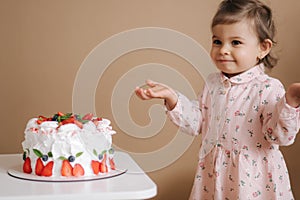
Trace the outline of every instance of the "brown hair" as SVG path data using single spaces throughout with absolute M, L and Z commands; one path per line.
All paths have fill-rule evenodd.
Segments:
M 240 21 L 244 19 L 248 19 L 252 21 L 259 40 L 260 42 L 264 42 L 265 39 L 270 39 L 275 45 L 276 43 L 274 39 L 276 31 L 272 17 L 272 11 L 269 7 L 258 0 L 225 0 L 221 2 L 221 3 L 212 21 L 211 28 L 219 24 L 232 24 Z M 265 67 L 269 68 L 273 68 L 277 64 L 278 58 L 272 55 L 270 50 L 270 53 L 260 60 L 258 64 L 260 63 L 264 63 Z

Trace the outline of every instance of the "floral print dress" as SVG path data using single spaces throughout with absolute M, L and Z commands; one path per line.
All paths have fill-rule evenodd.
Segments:
M 285 92 L 283 85 L 276 79 L 272 78 L 265 74 L 263 65 L 258 65 L 243 73 L 229 79 L 221 73 L 215 73 L 210 75 L 207 80 L 203 91 L 198 101 L 191 101 L 178 92 L 179 98 L 176 107 L 171 111 L 166 112 L 169 118 L 185 132 L 192 135 L 202 134 L 202 144 L 200 149 L 198 166 L 190 199 L 195 200 L 275 200 L 294 200 L 290 184 L 288 171 L 283 157 L 279 149 L 279 145 L 289 145 L 293 143 L 300 126 L 300 109 L 291 107 L 287 104 L 284 96 Z

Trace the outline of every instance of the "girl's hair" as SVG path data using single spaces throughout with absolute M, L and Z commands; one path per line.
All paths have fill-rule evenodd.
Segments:
M 212 21 L 211 28 L 219 24 L 232 24 L 240 21 L 244 19 L 248 19 L 252 22 L 260 42 L 264 42 L 265 39 L 270 39 L 274 45 L 276 43 L 274 40 L 275 33 L 276 31 L 272 17 L 272 11 L 269 7 L 258 0 L 223 0 L 220 5 Z M 273 68 L 277 64 L 278 58 L 272 55 L 271 52 L 258 62 L 260 63 L 264 63 L 265 67 L 269 68 Z

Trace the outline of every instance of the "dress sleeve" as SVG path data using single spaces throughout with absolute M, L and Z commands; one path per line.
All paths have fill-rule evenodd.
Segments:
M 190 100 L 185 96 L 177 91 L 178 99 L 177 103 L 174 109 L 170 111 L 167 111 L 167 115 L 174 124 L 178 126 L 181 130 L 181 131 L 186 133 L 190 135 L 198 135 L 200 130 L 200 123 L 202 119 L 201 111 L 199 107 L 199 101 L 195 100 Z
M 286 103 L 285 95 L 285 91 L 282 85 L 279 81 L 273 81 L 265 84 L 262 94 L 263 94 L 262 103 L 264 107 L 261 118 L 263 125 L 263 132 L 267 141 L 280 145 L 285 146 L 293 144 L 300 127 L 300 108 L 294 108 L 290 106 Z

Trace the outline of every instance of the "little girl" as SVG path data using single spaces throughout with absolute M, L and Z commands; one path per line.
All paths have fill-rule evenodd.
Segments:
M 147 80 L 148 89 L 136 88 L 135 92 L 143 100 L 158 98 L 164 99 L 167 110 L 167 114 L 171 120 L 188 134 L 195 135 L 202 133 L 202 144 L 199 155 L 199 162 L 190 199 L 214 200 L 247 200 L 251 199 L 270 200 L 280 199 L 285 200 L 294 200 L 285 161 L 279 149 L 279 145 L 289 145 L 293 143 L 300 127 L 300 83 L 293 83 L 285 93 L 283 85 L 276 79 L 272 78 L 265 74 L 264 68 L 272 68 L 278 60 L 271 54 L 275 30 L 270 8 L 257 0 L 224 0 L 220 5 L 218 10 L 212 21 L 212 46 L 210 54 L 213 61 L 221 72 L 212 74 L 208 77 L 198 101 L 190 101 L 182 94 L 163 84 Z

